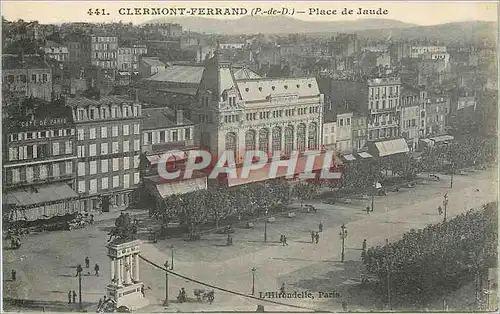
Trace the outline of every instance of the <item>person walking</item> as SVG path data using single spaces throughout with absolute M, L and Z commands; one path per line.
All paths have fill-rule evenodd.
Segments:
M 145 289 L 143 284 L 141 287 L 141 292 L 144 298 L 146 297 L 145 294 Z
M 315 233 L 313 230 L 311 233 L 311 243 L 314 243 L 315 239 Z
M 68 295 L 68 304 L 71 304 L 72 302 L 72 292 L 73 291 L 69 290 Z
M 283 246 L 286 246 L 284 245 L 288 246 L 287 239 L 286 235 L 283 235 Z
M 370 206 L 366 206 L 366 213 L 369 214 L 370 212 Z
M 12 281 L 16 281 L 16 274 L 17 274 L 15 270 L 13 269 L 11 272 L 11 277 Z
M 319 240 L 319 234 L 317 231 L 315 235 L 316 244 L 318 244 Z
M 284 239 L 284 235 L 280 235 L 280 243 L 282 243 L 283 245 Z
M 77 266 L 76 273 L 75 277 L 78 277 L 79 274 L 83 272 L 83 268 L 82 268 L 81 264 L 78 264 Z
M 362 249 L 363 253 L 366 253 L 367 244 L 367 240 L 365 239 L 364 238 L 362 245 Z
M 95 274 L 95 276 L 99 276 L 99 272 L 100 268 L 98 264 L 96 263 L 94 268 Z
M 438 206 L 438 215 L 442 215 L 443 211 L 442 207 L 440 206 Z
M 88 268 L 90 267 L 90 261 L 88 256 L 86 257 L 85 258 L 85 267 Z
M 75 290 L 72 291 L 73 303 L 76 303 L 76 300 L 77 294 Z
M 103 303 L 102 299 L 99 299 L 98 306 L 97 307 L 97 311 L 99 311 Z
M 318 228 L 319 232 L 321 233 L 323 230 L 323 226 L 322 222 L 320 222 Z

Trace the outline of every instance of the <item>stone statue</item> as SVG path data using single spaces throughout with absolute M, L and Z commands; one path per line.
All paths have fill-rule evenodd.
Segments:
M 125 242 L 135 240 L 137 237 L 137 226 L 134 224 L 132 224 L 130 217 L 128 213 L 121 213 L 119 217 L 115 221 L 115 226 L 108 234 L 110 237 L 107 242 Z

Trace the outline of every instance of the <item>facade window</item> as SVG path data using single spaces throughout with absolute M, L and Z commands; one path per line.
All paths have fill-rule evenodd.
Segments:
M 105 155 L 108 154 L 108 143 L 101 143 L 100 146 L 100 153 L 101 155 Z
M 134 124 L 134 134 L 140 134 L 140 125 L 138 124 Z
M 233 153 L 231 154 L 236 155 L 237 151 L 237 137 L 236 133 L 232 132 L 228 132 L 225 137 L 225 151 L 228 152 Z
M 55 156 L 59 155 L 59 144 L 58 142 L 54 142 L 53 144 L 52 151 L 53 156 Z
M 77 148 L 77 157 L 85 157 L 85 146 L 81 145 L 80 144 Z
M 107 138 L 107 127 L 101 127 L 101 138 Z
M 47 179 L 48 173 L 47 169 L 47 165 L 40 165 L 39 168 L 39 178 L 40 180 L 44 180 Z
M 118 153 L 119 151 L 119 143 L 117 142 L 113 142 L 112 145 L 112 151 L 113 155 L 114 153 Z
M 85 135 L 84 129 L 78 129 L 77 134 L 78 134 L 77 139 L 77 140 L 82 141 L 84 140 L 84 133 Z
M 165 143 L 165 133 L 167 132 L 161 131 L 159 133 L 159 143 Z
M 113 188 L 115 188 L 119 187 L 120 183 L 119 185 L 119 176 L 113 176 Z
M 285 149 L 285 154 L 289 154 L 292 152 L 293 148 L 294 136 L 293 131 L 294 133 L 293 126 L 288 126 L 286 127 L 284 132 L 285 140 L 285 144 L 284 151 Z
M 130 176 L 129 174 L 125 174 L 123 177 L 123 186 L 124 188 L 128 188 L 130 185 Z
M 19 168 L 15 168 L 13 169 L 12 170 L 12 183 L 16 183 L 20 182 L 20 173 Z
M 128 136 L 129 134 L 129 125 L 123 125 L 123 134 L 124 136 Z
M 72 152 L 72 142 L 70 141 L 66 141 L 65 144 L 65 154 L 71 154 Z
M 123 160 L 123 169 L 128 170 L 130 167 L 130 157 L 124 157 Z
M 272 152 L 280 151 L 282 147 L 281 146 L 281 139 L 282 137 L 281 132 L 281 128 L 277 127 L 274 127 L 272 131 Z
M 69 174 L 73 173 L 73 163 L 71 161 L 67 161 L 65 164 L 65 171 L 66 169 L 65 173 L 67 174 Z
M 92 175 L 96 174 L 97 172 L 97 161 L 90 161 L 89 168 L 89 174 Z
M 98 145 L 94 144 L 90 144 L 89 149 L 89 156 L 96 156 L 96 146 Z
M 101 173 L 107 173 L 108 171 L 108 166 L 109 162 L 108 159 L 104 159 L 106 160 L 101 160 Z
M 179 131 L 175 130 L 173 131 L 172 132 L 172 141 L 176 142 L 176 141 L 180 140 L 178 138 L 178 132 Z
M 127 140 L 125 141 L 123 141 L 123 152 L 129 152 L 130 148 L 129 145 L 129 141 Z
M 268 152 L 269 150 L 269 130 L 264 128 L 260 130 L 259 131 L 259 150 L 261 151 Z
M 135 169 L 139 168 L 140 158 L 139 160 L 139 155 L 135 155 L 134 158 L 134 167 Z
M 78 176 L 85 176 L 85 162 L 79 162 L 78 165 Z
M 83 181 L 79 181 L 78 184 L 78 192 L 80 193 L 84 193 L 86 192 L 85 183 L 87 182 Z
M 248 151 L 255 150 L 256 146 L 256 133 L 254 130 L 250 130 L 246 132 L 245 137 L 245 150 Z
M 94 194 L 97 193 L 97 179 L 92 179 L 91 181 L 90 179 L 89 192 L 90 194 Z
M 140 180 L 140 176 L 139 172 L 135 172 L 137 173 L 134 173 L 134 184 L 139 184 Z
M 347 118 L 346 121 L 346 125 L 349 126 L 351 125 L 351 121 L 350 118 Z
M 118 137 L 118 126 L 113 126 L 112 129 L 112 137 Z
M 140 149 L 140 140 L 134 140 L 134 151 L 139 151 Z
M 316 123 L 312 123 L 309 125 L 308 148 L 311 149 L 316 149 L 318 145 L 317 136 L 317 127 Z
M 29 182 L 33 182 L 34 177 L 33 168 L 34 167 L 27 167 L 26 170 L 26 181 Z
M 112 161 L 112 170 L 114 171 L 118 171 L 119 169 L 119 158 L 113 158 Z
M 106 177 L 104 178 L 102 178 L 101 181 L 101 189 L 104 190 L 108 189 L 108 178 Z
M 190 128 L 185 128 L 185 133 L 184 131 L 185 135 L 185 140 L 190 140 L 191 138 L 191 134 L 190 130 L 191 132 Z

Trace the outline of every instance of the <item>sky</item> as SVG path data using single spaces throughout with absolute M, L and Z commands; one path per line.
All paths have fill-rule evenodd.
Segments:
M 478 20 L 485 21 L 498 21 L 498 8 L 497 3 L 492 1 L 474 2 L 469 1 L 437 2 L 406 2 L 344 1 L 340 2 L 328 1 L 290 1 L 284 2 L 274 1 L 240 1 L 200 2 L 176 1 L 160 2 L 138 1 L 62 1 L 3 1 L 1 5 L 2 15 L 8 20 L 22 19 L 28 21 L 37 20 L 43 24 L 71 22 L 116 22 L 121 21 L 125 23 L 131 22 L 135 24 L 143 23 L 149 20 L 167 16 L 119 15 L 119 8 L 158 8 L 189 7 L 202 8 L 219 7 L 224 8 L 243 7 L 248 9 L 248 16 L 253 8 L 267 9 L 284 7 L 298 11 L 313 9 L 330 9 L 341 11 L 344 7 L 356 11 L 361 7 L 365 9 L 386 9 L 389 14 L 382 16 L 369 16 L 343 15 L 339 14 L 326 16 L 302 14 L 293 17 L 304 20 L 315 21 L 331 21 L 354 20 L 364 18 L 378 18 L 393 19 L 420 25 L 432 25 L 453 22 Z M 105 9 L 109 15 L 90 16 L 86 13 L 91 8 Z M 175 18 L 182 18 L 182 16 L 175 16 Z

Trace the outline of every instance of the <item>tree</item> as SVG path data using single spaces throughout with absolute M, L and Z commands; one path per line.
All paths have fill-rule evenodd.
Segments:
M 187 223 L 190 227 L 190 239 L 196 239 L 196 230 L 199 224 L 205 222 L 207 219 L 207 214 L 206 199 L 203 197 L 206 196 L 206 190 L 200 190 L 202 191 L 197 191 L 186 194 L 178 198 L 181 207 Z
M 308 182 L 300 182 L 293 187 L 293 193 L 297 198 L 301 200 L 301 208 L 302 210 L 304 200 L 306 199 L 310 199 L 312 196 L 315 190 L 315 186 L 312 184 Z
M 219 224 L 220 220 L 226 218 L 232 211 L 232 207 L 233 201 L 231 195 L 220 188 L 212 190 L 207 190 L 205 194 L 205 198 L 206 206 L 208 210 L 210 218 L 214 219 L 216 224 L 216 230 L 219 230 Z

